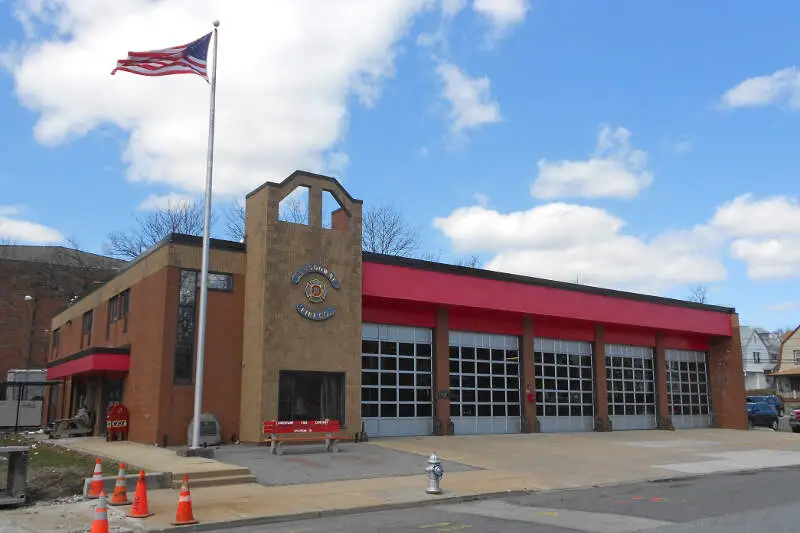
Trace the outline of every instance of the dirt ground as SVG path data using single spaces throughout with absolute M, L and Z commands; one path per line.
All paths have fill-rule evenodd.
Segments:
M 30 446 L 28 473 L 28 488 L 27 499 L 29 503 L 34 503 L 65 498 L 82 494 L 84 479 L 92 475 L 96 458 L 64 449 L 23 434 L 4 433 L 0 435 L 0 446 Z M 7 467 L 7 459 L 3 456 L 0 460 L 0 488 L 6 489 Z M 110 472 L 116 473 L 119 464 L 103 460 L 103 469 L 106 476 Z

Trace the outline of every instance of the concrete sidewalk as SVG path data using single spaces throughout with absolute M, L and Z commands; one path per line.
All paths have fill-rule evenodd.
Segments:
M 426 455 L 435 450 L 443 458 L 473 465 L 483 469 L 446 474 L 442 482 L 445 493 L 439 497 L 425 494 L 426 477 L 421 473 L 404 476 L 284 486 L 264 486 L 253 483 L 234 486 L 192 488 L 194 515 L 201 523 L 200 529 L 268 521 L 371 509 L 423 505 L 429 502 L 468 498 L 511 492 L 587 487 L 772 467 L 800 466 L 797 435 L 767 431 L 693 430 L 672 432 L 658 431 L 578 434 L 429 437 L 371 441 L 379 445 Z M 91 502 L 81 502 L 76 504 L 49 507 L 41 506 L 6 512 L 5 517 L 13 523 L 41 533 L 63 531 L 66 524 L 91 526 Z M 112 523 L 122 531 L 156 531 L 169 528 L 176 511 L 178 493 L 172 489 L 149 492 L 150 508 L 154 516 L 144 520 L 124 519 L 117 508 L 110 512 Z
M 201 457 L 179 457 L 174 450 L 126 441 L 107 442 L 103 437 L 83 437 L 81 438 L 55 439 L 42 440 L 47 443 L 90 455 L 125 463 L 129 473 L 136 473 L 134 469 L 143 469 L 147 472 L 161 473 L 172 475 L 172 488 L 179 488 L 184 474 L 194 480 L 194 486 L 215 486 L 255 482 L 255 478 L 247 468 Z M 104 472 L 109 476 L 113 476 L 117 472 Z

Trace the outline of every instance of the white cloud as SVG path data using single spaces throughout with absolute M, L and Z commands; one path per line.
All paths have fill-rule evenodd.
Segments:
M 523 22 L 529 9 L 528 0 L 474 0 L 472 6 L 473 10 L 486 18 L 492 26 L 492 30 L 490 33 L 490 38 L 495 39 L 501 37 L 511 26 L 519 24 Z
M 435 219 L 433 224 L 451 240 L 454 251 L 462 253 L 495 253 L 494 257 L 486 263 L 487 269 L 568 281 L 578 278 L 589 284 L 633 289 L 651 292 L 682 284 L 720 281 L 726 278 L 726 270 L 718 258 L 707 248 L 704 234 L 700 229 L 683 234 L 666 233 L 648 241 L 624 232 L 625 221 L 599 208 L 562 203 L 549 203 L 526 211 L 503 214 L 483 207 L 456 208 L 449 216 Z
M 383 79 L 393 74 L 396 42 L 404 35 L 414 15 L 432 4 L 427 0 L 335 1 L 290 0 L 274 2 L 205 0 L 128 0 L 124 2 L 73 0 L 20 0 L 17 14 L 29 32 L 25 43 L 6 43 L 6 65 L 13 76 L 17 98 L 28 108 L 40 114 L 33 133 L 39 142 L 53 147 L 104 125 L 114 125 L 131 134 L 123 155 L 130 180 L 166 184 L 183 193 L 202 192 L 204 183 L 208 111 L 208 85 L 196 76 L 149 78 L 122 73 L 109 75 L 117 60 L 131 50 L 147 50 L 185 43 L 210 30 L 210 20 L 220 18 L 220 26 L 215 165 L 215 193 L 238 195 L 268 180 L 280 180 L 296 168 L 322 171 L 328 163 L 343 164 L 343 155 L 328 156 L 346 132 L 347 103 L 353 93 L 366 105 L 375 105 Z
M 443 81 L 443 97 L 450 103 L 452 120 L 451 131 L 458 136 L 466 130 L 501 121 L 500 107 L 497 101 L 492 99 L 490 88 L 490 81 L 488 77 L 472 78 L 455 65 L 447 62 L 438 65 L 437 72 Z
M 171 193 L 164 195 L 157 195 L 153 194 L 149 196 L 139 204 L 138 209 L 143 210 L 153 210 L 166 209 L 170 207 L 193 202 L 197 200 L 197 198 L 191 195 L 176 193 Z
M 21 219 L 22 209 L 20 206 L 4 206 L 0 205 L 0 240 L 6 240 L 14 242 L 30 243 L 39 244 L 60 242 L 64 240 L 64 236 L 57 230 L 40 224 Z
M 800 69 L 794 66 L 777 71 L 770 75 L 754 77 L 747 79 L 723 94 L 722 99 L 723 106 L 730 108 L 753 107 L 764 106 L 772 104 L 787 103 L 792 109 L 800 109 Z
M 766 308 L 770 311 L 778 312 L 782 312 L 791 311 L 796 309 L 800 309 L 800 300 L 796 301 L 788 301 L 769 306 Z
M 603 125 L 599 131 L 595 153 L 590 159 L 579 161 L 566 160 L 552 161 L 541 159 L 538 163 L 538 174 L 530 188 L 531 193 L 535 198 L 546 199 L 573 197 L 597 198 L 608 197 L 630 199 L 638 195 L 641 190 L 649 186 L 653 180 L 653 174 L 646 169 L 648 155 L 645 151 L 632 148 L 629 141 L 631 132 L 621 126 L 613 130 L 607 125 Z
M 746 263 L 748 276 L 758 280 L 800 277 L 800 203 L 796 197 L 774 196 L 757 199 L 752 194 L 745 194 L 734 199 L 718 208 L 710 223 L 714 227 L 724 232 L 733 239 L 730 245 L 731 256 Z

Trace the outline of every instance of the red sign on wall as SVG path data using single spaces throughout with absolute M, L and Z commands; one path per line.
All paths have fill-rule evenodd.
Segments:
M 113 403 L 108 409 L 106 415 L 106 441 L 117 440 L 115 436 L 119 435 L 121 440 L 128 440 L 129 414 L 127 407 L 120 403 Z
M 340 421 L 336 420 L 325 419 L 323 420 L 301 421 L 265 421 L 263 428 L 264 434 L 280 434 L 303 433 L 337 433 L 341 431 Z

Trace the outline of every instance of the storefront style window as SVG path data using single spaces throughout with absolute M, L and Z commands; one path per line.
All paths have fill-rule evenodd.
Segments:
M 191 384 L 193 380 L 194 360 L 194 349 L 196 330 L 197 271 L 182 270 L 179 292 L 176 345 L 174 363 L 174 375 L 173 379 L 175 384 Z
M 279 420 L 321 420 L 325 419 L 338 420 L 344 427 L 345 421 L 345 375 L 342 373 L 281 371 L 279 381 L 279 409 L 278 416 Z

